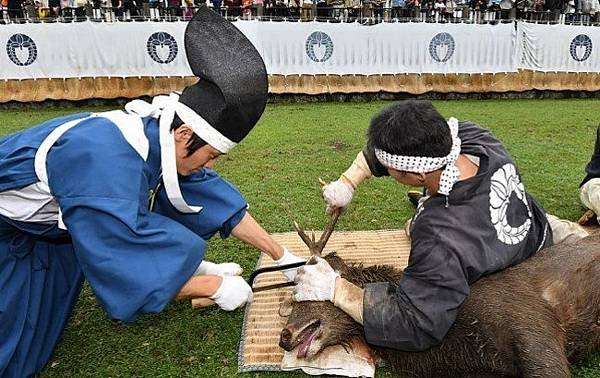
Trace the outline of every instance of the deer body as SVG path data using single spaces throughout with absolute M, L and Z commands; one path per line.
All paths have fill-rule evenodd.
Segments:
M 561 244 L 546 249 L 519 265 L 481 279 L 471 286 L 471 293 L 461 306 L 454 324 L 440 344 L 423 352 L 406 352 L 370 345 L 373 354 L 384 359 L 391 368 L 410 377 L 570 377 L 569 363 L 581 360 L 600 347 L 600 236 L 596 234 L 573 244 Z M 361 326 L 329 302 L 294 302 L 288 322 L 281 334 L 280 345 L 289 352 L 297 347 L 306 358 L 312 358 L 328 346 L 338 344 L 347 345 L 355 339 L 364 340 L 364 332 Z M 365 267 L 348 265 L 334 253 L 324 257 L 342 277 L 362 287 L 369 282 L 398 282 L 403 272 L 385 266 Z

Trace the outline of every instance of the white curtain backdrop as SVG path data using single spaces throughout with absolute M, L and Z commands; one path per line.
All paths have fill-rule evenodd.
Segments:
M 591 26 L 555 25 L 549 25 L 518 22 L 517 32 L 519 64 L 520 68 L 547 72 L 551 71 L 562 72 L 600 72 L 600 28 Z
M 0 78 L 5 79 L 95 77 L 177 76 L 190 76 L 191 72 L 184 54 L 183 38 L 185 24 L 180 22 L 111 23 L 82 22 L 65 24 L 58 23 L 48 24 L 18 24 L 0 25 Z M 35 59 L 31 61 L 33 55 Z
M 384 23 L 372 26 L 364 26 L 360 24 L 237 21 L 235 25 L 252 41 L 264 59 L 269 74 L 391 74 L 414 73 L 480 73 L 513 72 L 518 69 L 514 24 L 485 25 L 410 23 Z M 0 25 L 0 79 L 96 77 L 176 76 L 191 76 L 182 41 L 186 22 L 99 23 L 83 22 L 66 24 L 20 24 Z
M 244 22 L 235 24 L 249 36 L 263 57 L 269 73 L 278 74 L 386 74 L 409 73 L 487 73 L 517 71 L 514 41 L 514 28 L 513 24 L 484 25 L 417 23 L 383 23 L 367 27 L 356 23 L 349 24 L 319 23 Z M 256 35 L 250 36 L 250 29 L 257 30 Z

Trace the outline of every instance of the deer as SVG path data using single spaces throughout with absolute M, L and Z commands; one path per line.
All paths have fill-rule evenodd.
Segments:
M 313 359 L 329 346 L 342 345 L 349 351 L 353 345 L 366 344 L 373 360 L 382 360 L 393 370 L 403 376 L 414 377 L 570 377 L 570 364 L 581 361 L 600 348 L 600 234 L 596 233 L 572 244 L 558 244 L 540 251 L 520 264 L 482 278 L 472 285 L 470 294 L 460 307 L 454 324 L 439 344 L 423 352 L 408 352 L 367 344 L 362 326 L 330 302 L 292 302 L 290 297 L 280 306 L 280 315 L 289 317 L 280 334 L 279 345 L 288 352 L 297 351 L 297 358 Z M 373 282 L 399 282 L 403 271 L 384 265 L 366 267 L 361 264 L 348 264 L 334 252 L 323 257 L 343 278 L 361 287 Z M 314 256 L 320 256 L 340 214 L 334 214 L 319 242 L 307 236 L 302 228 L 295 223 L 296 231 Z

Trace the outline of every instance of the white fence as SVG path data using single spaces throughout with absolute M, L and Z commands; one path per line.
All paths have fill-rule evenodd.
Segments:
M 384 23 L 368 26 L 357 23 L 281 22 L 263 22 L 252 20 L 233 23 L 254 43 L 264 60 L 269 74 L 332 74 L 336 75 L 357 74 L 454 73 L 487 73 L 514 72 L 520 69 L 566 72 L 600 72 L 600 54 L 596 51 L 600 45 L 600 29 L 595 27 L 517 23 L 500 24 Z M 82 22 L 65 24 L 12 24 L 0 26 L 0 79 L 27 79 L 93 77 L 190 76 L 191 72 L 186 62 L 183 41 L 185 22 L 158 23 L 104 23 Z

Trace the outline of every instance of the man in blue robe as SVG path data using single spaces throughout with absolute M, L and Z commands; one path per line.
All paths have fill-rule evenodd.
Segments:
M 203 260 L 207 239 L 218 232 L 225 238 L 231 234 L 263 251 L 281 265 L 301 260 L 275 242 L 248 213 L 246 202 L 236 188 L 210 169 L 218 156 L 229 151 L 249 133 L 264 111 L 267 95 L 267 79 L 264 63 L 252 45 L 236 28 L 208 9 L 202 7 L 186 29 L 185 42 L 188 61 L 199 82 L 185 89 L 182 94 L 156 97 L 151 104 L 138 100 L 128 103 L 124 111 L 73 115 L 51 120 L 33 128 L 0 139 L 0 377 L 22 377 L 39 373 L 50 359 L 78 296 L 84 279 L 88 281 L 101 306 L 112 319 L 131 321 L 142 313 L 159 312 L 174 298 L 210 298 L 224 310 L 234 310 L 252 299 L 252 290 L 239 275 L 242 271 L 236 263 L 214 264 Z M 296 271 L 285 271 L 285 275 L 292 280 Z

